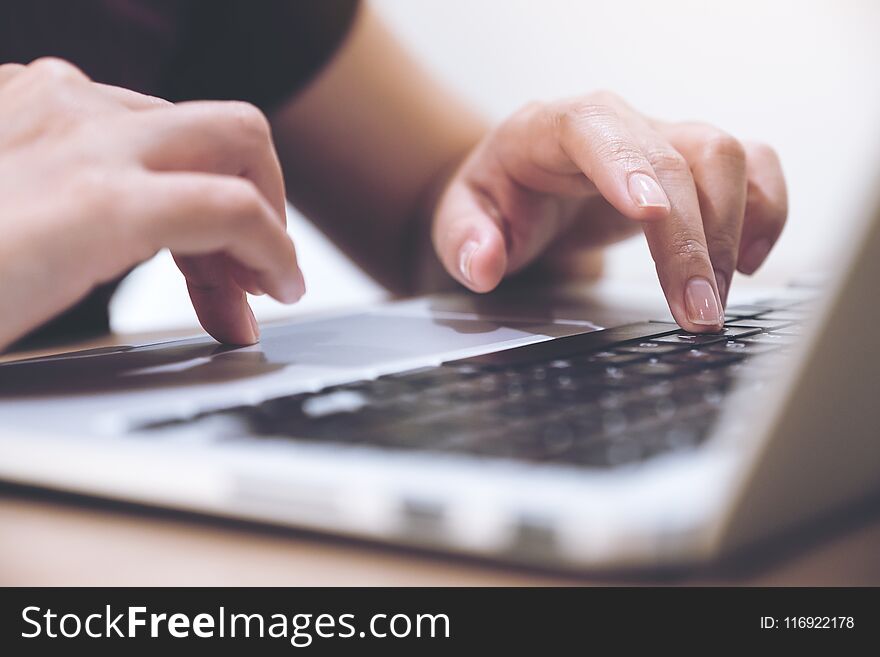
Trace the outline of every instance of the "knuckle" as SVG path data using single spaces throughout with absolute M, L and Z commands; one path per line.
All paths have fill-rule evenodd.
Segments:
M 690 175 L 690 168 L 688 163 L 684 156 L 676 150 L 670 147 L 656 147 L 649 150 L 647 154 L 648 159 L 655 171 L 659 174 L 673 174 L 680 175 L 685 174 Z
M 498 129 L 501 134 L 511 137 L 520 133 L 535 121 L 537 118 L 545 115 L 547 106 L 543 102 L 533 100 L 522 106 L 511 115 L 506 121 L 502 122 Z
M 270 140 L 271 132 L 269 121 L 263 112 L 253 104 L 242 101 L 228 101 L 225 105 L 226 111 L 235 125 L 238 132 L 247 138 L 259 142 L 264 142 Z
M 617 119 L 617 111 L 609 104 L 601 102 L 591 97 L 584 97 L 568 103 L 563 108 L 561 114 L 561 119 L 572 127 L 577 127 L 582 125 L 586 122 L 602 121 L 605 122 Z
M 760 161 L 770 163 L 777 166 L 779 165 L 780 159 L 776 150 L 768 144 L 759 142 L 753 142 L 748 144 L 747 149 L 749 157 Z
M 43 78 L 58 81 L 63 81 L 86 80 L 87 76 L 77 67 L 66 60 L 55 57 L 41 57 L 30 63 L 26 68 L 34 75 Z
M 728 260 L 733 258 L 739 247 L 740 238 L 739 233 L 729 229 L 725 229 L 713 234 L 710 239 L 712 252 L 720 257 Z
M 780 231 L 786 222 L 788 214 L 788 203 L 786 195 L 777 198 L 768 196 L 760 192 L 754 193 L 751 184 L 747 201 L 746 212 L 747 217 L 763 225 L 769 230 Z
M 24 71 L 27 68 L 23 65 L 18 63 L 4 63 L 0 65 L 0 77 L 11 77 L 20 73 Z
M 606 89 L 599 89 L 591 92 L 584 97 L 594 104 L 612 107 L 617 105 L 621 102 L 621 98 L 614 92 Z
M 756 214 L 762 220 L 774 225 L 782 226 L 785 222 L 788 214 L 788 198 L 779 157 L 775 149 L 764 143 L 748 142 L 745 147 L 749 163 L 748 202 L 748 214 Z M 757 180 L 768 180 L 776 184 L 759 184 Z
M 622 139 L 609 139 L 596 146 L 596 152 L 603 161 L 614 163 L 621 166 L 627 170 L 634 170 L 644 168 L 645 158 L 642 152 L 631 143 Z
M 774 225 L 783 225 L 787 219 L 788 211 L 788 202 L 786 194 L 783 194 L 777 198 L 768 199 L 768 204 L 770 220 Z
M 245 178 L 232 178 L 216 186 L 211 193 L 210 201 L 214 205 L 227 211 L 222 214 L 233 224 L 237 226 L 252 224 L 260 215 L 261 206 L 260 195 L 255 185 Z
M 682 229 L 675 232 L 671 238 L 668 247 L 668 252 L 672 255 L 689 262 L 696 263 L 707 263 L 709 258 L 708 250 L 700 236 L 690 229 Z
M 786 223 L 788 215 L 788 203 L 787 198 L 784 196 L 772 204 L 773 211 L 774 224 L 778 225 L 780 230 Z
M 543 112 L 547 106 L 544 102 L 536 100 L 532 100 L 527 102 L 514 112 L 513 117 L 515 119 L 520 119 L 527 120 Z
M 746 157 L 745 149 L 741 142 L 729 134 L 717 129 L 712 129 L 703 140 L 703 154 L 706 159 L 713 160 L 721 160 L 734 163 L 738 166 L 744 169 Z
M 586 131 L 593 132 L 597 129 L 614 124 L 618 119 L 617 113 L 613 107 L 595 102 L 590 98 L 585 97 L 573 101 L 569 101 L 556 108 L 553 114 L 559 140 L 564 143 L 572 139 L 578 139 Z

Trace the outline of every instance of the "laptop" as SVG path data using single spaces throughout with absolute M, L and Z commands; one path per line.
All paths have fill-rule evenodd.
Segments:
M 856 225 L 832 279 L 822 286 L 796 286 L 730 302 L 723 333 L 691 336 L 672 322 L 656 290 L 604 283 L 594 287 L 532 291 L 513 288 L 486 296 L 449 293 L 266 326 L 260 344 L 243 348 L 223 347 L 205 337 L 70 353 L 0 364 L 0 480 L 94 496 L 559 569 L 589 570 L 691 566 L 724 557 L 875 495 L 880 487 L 880 353 L 873 331 L 880 323 L 880 216 L 875 214 Z

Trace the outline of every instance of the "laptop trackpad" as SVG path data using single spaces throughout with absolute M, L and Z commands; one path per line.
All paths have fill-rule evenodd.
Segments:
M 92 350 L 0 365 L 0 397 L 14 397 L 104 392 L 212 384 L 229 384 L 238 381 L 283 377 L 287 382 L 299 375 L 312 377 L 408 362 L 417 359 L 491 351 L 493 345 L 513 346 L 543 339 L 596 330 L 589 322 L 562 324 L 485 319 L 445 313 L 441 316 L 416 316 L 385 311 L 360 313 L 312 321 L 305 321 L 265 326 L 260 344 L 247 347 L 226 347 L 206 337 L 138 347 Z

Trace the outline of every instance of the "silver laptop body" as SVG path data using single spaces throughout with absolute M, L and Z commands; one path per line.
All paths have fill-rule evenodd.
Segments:
M 807 318 L 784 349 L 747 361 L 702 441 L 640 458 L 608 447 L 601 467 L 555 458 L 521 458 L 496 439 L 495 452 L 456 448 L 456 427 L 401 434 L 391 446 L 357 439 L 359 417 L 382 419 L 381 410 L 364 409 L 363 381 L 397 382 L 399 372 L 431 373 L 443 363 L 453 378 L 505 352 L 507 357 L 540 342 L 547 349 L 577 341 L 601 343 L 602 329 L 668 316 L 654 290 L 620 289 L 608 283 L 589 289 L 481 297 L 454 295 L 428 297 L 265 327 L 260 346 L 226 349 L 204 337 L 126 348 L 90 351 L 0 365 L 0 478 L 7 481 L 108 498 L 558 568 L 589 569 L 660 567 L 704 562 L 771 537 L 872 495 L 880 488 L 880 350 L 872 330 L 880 325 L 880 218 L 873 216 L 860 223 L 833 279 L 819 292 L 797 288 L 771 292 L 776 304 L 796 309 Z M 254 435 L 247 421 L 251 409 L 295 400 L 297 417 L 347 433 L 300 440 L 295 433 Z M 440 412 L 456 411 L 455 396 L 441 399 Z M 629 308 L 607 301 L 631 298 Z M 562 409 L 581 412 L 575 400 Z M 399 413 L 407 399 L 392 401 Z

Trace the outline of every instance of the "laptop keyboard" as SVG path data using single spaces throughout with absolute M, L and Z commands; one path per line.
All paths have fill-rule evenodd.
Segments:
M 806 311 L 800 303 L 769 300 L 761 304 L 729 307 L 722 333 L 692 335 L 669 323 L 648 322 L 566 337 L 430 367 L 229 408 L 142 424 L 135 429 L 151 435 L 190 429 L 222 439 L 262 439 L 359 445 L 396 450 L 421 450 L 597 468 L 607 468 L 636 463 L 666 452 L 695 449 L 706 439 L 735 380 L 759 385 L 773 373 L 764 356 L 785 351 L 798 341 Z

